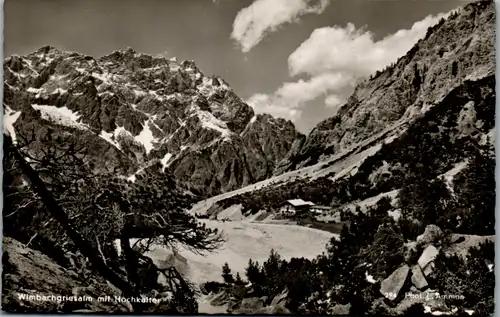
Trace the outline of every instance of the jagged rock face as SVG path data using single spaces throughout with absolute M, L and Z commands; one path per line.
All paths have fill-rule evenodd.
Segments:
M 173 173 L 185 186 L 202 195 L 213 195 L 261 180 L 271 175 L 279 161 L 285 157 L 300 135 L 291 122 L 265 115 L 255 116 L 253 109 L 243 102 L 220 77 L 205 77 L 192 61 L 177 62 L 177 60 L 140 54 L 131 49 L 119 51 L 97 59 L 77 53 L 65 52 L 48 46 L 26 56 L 11 56 L 4 61 L 4 110 L 8 119 L 7 130 L 21 132 L 29 126 L 38 133 L 45 129 L 55 133 L 71 133 L 91 150 L 93 163 L 99 169 L 113 170 L 126 176 L 159 164 L 159 170 Z
M 408 124 L 436 105 L 452 90 L 460 87 L 463 83 L 494 75 L 495 71 L 495 10 L 493 1 L 481 1 L 464 7 L 458 14 L 453 14 L 447 19 L 431 28 L 424 39 L 420 40 L 410 51 L 393 65 L 357 86 L 352 96 L 336 115 L 321 122 L 313 129 L 302 146 L 296 149 L 280 167 L 278 173 L 314 164 L 329 155 L 344 152 L 356 144 L 381 132 L 394 130 L 401 125 Z
M 246 128 L 242 133 L 243 141 L 246 151 L 247 157 L 254 158 L 249 162 L 249 167 L 254 179 L 263 179 L 271 176 L 281 160 L 287 156 L 291 149 L 304 137 L 297 132 L 293 123 L 281 118 L 276 119 L 267 114 L 260 114 L 253 118 Z M 293 140 L 292 144 L 289 140 Z

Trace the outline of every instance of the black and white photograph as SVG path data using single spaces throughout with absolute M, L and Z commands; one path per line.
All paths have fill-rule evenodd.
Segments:
M 3 37 L 2 280 L 1 309 L 8 313 L 183 315 L 492 316 L 494 312 L 495 266 L 495 205 L 496 3 L 486 0 L 5 0 Z

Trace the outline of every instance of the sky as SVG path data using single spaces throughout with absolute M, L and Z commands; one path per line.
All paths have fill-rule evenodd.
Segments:
M 259 113 L 266 113 L 292 120 L 301 132 L 308 133 L 318 122 L 335 114 L 352 92 L 356 83 L 401 57 L 425 34 L 427 29 L 452 10 L 469 2 L 460 0 L 42 0 L 4 0 L 4 56 L 28 54 L 45 45 L 98 57 L 129 47 L 139 52 L 153 55 L 162 54 L 182 60 L 194 60 L 205 76 L 218 75 L 229 83 L 236 93 Z

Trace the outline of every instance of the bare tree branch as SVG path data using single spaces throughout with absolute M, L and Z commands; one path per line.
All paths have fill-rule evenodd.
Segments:
M 14 156 L 17 160 L 21 168 L 25 174 L 30 180 L 34 190 L 41 197 L 44 204 L 54 217 L 61 225 L 65 230 L 68 235 L 79 249 L 83 255 L 90 259 L 93 266 L 105 278 L 121 290 L 125 296 L 132 297 L 138 296 L 138 295 L 131 285 L 120 277 L 106 265 L 102 259 L 98 256 L 96 251 L 86 239 L 81 236 L 79 232 L 74 229 L 69 220 L 67 215 L 50 193 L 43 182 L 38 175 L 26 161 L 12 143 L 12 141 L 9 137 L 5 137 L 4 141 L 10 148 Z

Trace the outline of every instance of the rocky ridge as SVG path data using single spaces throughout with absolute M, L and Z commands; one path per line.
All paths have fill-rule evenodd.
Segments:
M 398 137 L 405 130 L 404 125 L 410 124 L 437 105 L 453 90 L 467 82 L 473 82 L 485 77 L 494 76 L 495 70 L 495 9 L 492 1 L 479 1 L 453 11 L 448 17 L 429 29 L 425 38 L 419 40 L 411 50 L 394 64 L 379 72 L 358 85 L 346 104 L 340 108 L 336 115 L 321 122 L 313 129 L 302 146 L 295 148 L 293 153 L 280 163 L 277 174 L 329 160 L 332 156 L 347 152 L 369 138 L 378 135 L 379 142 L 388 137 Z
M 42 135 L 64 133 L 74 134 L 79 144 L 84 144 L 92 154 L 92 162 L 96 169 L 115 171 L 133 180 L 142 170 L 172 173 L 184 187 L 199 195 L 212 195 L 231 190 L 267 178 L 273 173 L 278 162 L 284 158 L 301 135 L 290 121 L 274 118 L 268 115 L 256 115 L 251 107 L 242 101 L 222 78 L 216 76 L 208 77 L 201 72 L 193 61 L 178 62 L 175 58 L 155 57 L 138 53 L 131 49 L 121 50 L 100 58 L 59 50 L 49 45 L 25 56 L 11 56 L 4 61 L 4 104 L 5 130 L 14 135 L 32 130 L 36 131 L 37 139 Z
M 194 206 L 193 211 L 202 214 L 212 206 L 219 205 L 221 210 L 235 204 L 243 204 L 243 213 L 252 210 L 268 209 L 288 199 L 301 198 L 325 205 L 354 207 L 366 203 L 374 204 L 384 196 L 394 198 L 406 176 L 422 164 L 429 168 L 427 177 L 443 177 L 452 189 L 454 175 L 460 174 L 468 159 L 467 150 L 474 144 L 494 143 L 495 127 L 495 20 L 494 3 L 490 1 L 477 1 L 456 10 L 427 31 L 427 35 L 393 65 L 379 72 L 356 87 L 355 92 L 336 115 L 318 124 L 302 143 L 298 141 L 293 148 L 279 164 L 274 177 L 247 187 L 211 198 Z

